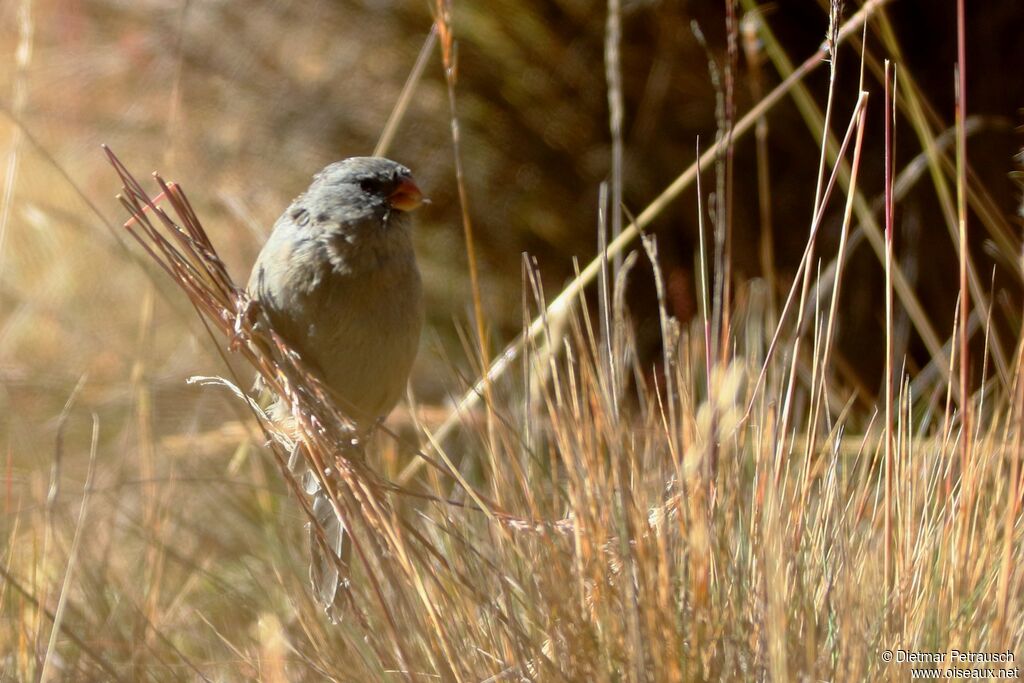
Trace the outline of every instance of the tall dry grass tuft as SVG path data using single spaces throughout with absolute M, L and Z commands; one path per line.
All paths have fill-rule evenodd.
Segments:
M 757 284 L 747 287 L 734 311 L 736 360 L 707 374 L 704 323 L 686 327 L 662 313 L 664 358 L 656 384 L 636 393 L 626 389 L 651 379 L 632 348 L 618 281 L 609 283 L 607 327 L 595 325 L 581 299 L 561 337 L 549 326 L 526 346 L 522 367 L 495 395 L 490 428 L 465 415 L 461 427 L 472 445 L 462 453 L 509 465 L 500 479 L 500 505 L 478 489 L 474 465 L 434 441 L 426 477 L 403 487 L 381 476 L 314 379 L 266 325 L 262 312 L 231 282 L 180 187 L 157 178 L 160 195 L 152 199 L 111 154 L 125 187 L 123 202 L 133 215 L 126 226 L 178 284 L 230 350 L 246 358 L 272 390 L 288 400 L 299 426 L 295 439 L 267 420 L 236 378 L 216 381 L 230 386 L 256 414 L 282 474 L 302 502 L 301 487 L 290 476 L 289 457 L 305 458 L 353 531 L 353 561 L 342 623 L 333 628 L 306 613 L 297 617 L 314 642 L 340 642 L 341 651 L 316 650 L 284 667 L 290 677 L 311 677 L 316 672 L 346 680 L 410 679 L 677 680 L 732 678 L 859 680 L 896 674 L 878 655 L 883 649 L 1020 649 L 1024 620 L 1019 597 L 1022 580 L 1017 427 L 1010 404 L 984 406 L 988 419 L 966 434 L 957 418 L 942 422 L 934 393 L 916 394 L 909 376 L 897 370 L 888 418 L 859 431 L 843 409 L 822 408 L 826 430 L 813 444 L 792 381 L 794 342 L 766 345 L 768 293 Z M 815 332 L 808 341 L 813 373 L 829 389 L 824 301 L 812 308 Z M 960 472 L 948 496 L 943 485 L 963 439 L 973 442 L 972 496 L 965 496 Z M 853 153 L 854 185 L 867 103 L 861 98 L 840 154 Z M 543 317 L 545 294 L 530 268 L 526 270 L 529 299 Z M 279 623 L 263 649 L 288 648 Z M 657 241 L 647 236 L 642 257 L 658 261 Z M 282 667 L 279 654 L 268 659 L 268 671 Z

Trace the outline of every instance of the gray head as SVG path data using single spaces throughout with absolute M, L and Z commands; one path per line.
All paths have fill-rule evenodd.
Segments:
M 314 221 L 324 223 L 339 220 L 347 222 L 358 222 L 372 218 L 384 221 L 386 227 L 393 214 L 412 211 L 422 203 L 422 194 L 414 182 L 408 168 L 388 159 L 377 157 L 353 157 L 329 165 L 319 172 L 302 199 L 303 208 L 310 212 Z
M 277 221 L 270 239 L 261 254 L 261 261 L 279 261 L 299 270 L 314 272 L 319 265 L 328 261 L 337 272 L 353 273 L 374 270 L 388 263 L 414 261 L 410 221 L 407 214 L 419 206 L 424 199 L 407 168 L 388 159 L 373 157 L 354 157 L 329 165 L 318 173 L 307 190 L 298 197 Z

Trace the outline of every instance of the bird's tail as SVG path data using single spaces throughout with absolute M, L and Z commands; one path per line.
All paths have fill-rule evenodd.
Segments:
M 338 623 L 342 617 L 344 594 L 349 584 L 347 569 L 350 565 L 351 549 L 344 522 L 337 513 L 328 496 L 322 488 L 314 473 L 307 467 L 298 446 L 293 450 L 289 463 L 289 468 L 301 484 L 304 491 L 309 498 L 314 519 L 307 523 L 311 559 L 309 575 L 315 599 L 333 623 Z

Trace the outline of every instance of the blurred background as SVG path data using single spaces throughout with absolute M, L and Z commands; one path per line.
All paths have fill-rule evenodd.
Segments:
M 19 521 L 81 491 L 94 413 L 98 418 L 104 514 L 114 523 L 97 541 L 107 547 L 168 548 L 182 558 L 242 558 L 229 580 L 244 583 L 271 565 L 303 584 L 300 514 L 286 505 L 267 507 L 267 533 L 283 533 L 280 557 L 249 557 L 228 516 L 206 525 L 201 511 L 256 507 L 250 487 L 277 496 L 282 489 L 227 393 L 185 385 L 187 376 L 224 373 L 221 357 L 182 296 L 144 261 L 119 228 L 125 217 L 114 196 L 120 189 L 99 145 L 108 144 L 141 180 L 154 170 L 182 184 L 233 275 L 241 283 L 276 217 L 319 169 L 336 159 L 371 153 L 431 27 L 431 3 L 419 0 L 303 1 L 9 0 L 0 4 L 0 440 L 6 462 L 2 524 L 12 531 Z M 522 328 L 522 253 L 535 256 L 549 300 L 597 250 L 598 187 L 610 174 L 610 143 L 604 60 L 606 3 L 592 0 L 458 0 L 452 9 L 458 50 L 457 104 L 470 213 L 477 236 L 484 305 L 495 352 Z M 706 147 L 716 136 L 716 94 L 708 64 L 728 62 L 722 1 L 623 0 L 624 204 L 635 215 L 693 162 L 698 134 Z M 430 319 L 412 386 L 427 406 L 443 403 L 470 367 L 455 331 L 470 321 L 469 283 L 453 164 L 450 111 L 440 59 L 436 49 L 387 155 L 409 166 L 432 203 L 420 211 L 417 239 Z M 1018 189 L 1011 180 L 1024 100 L 1024 8 L 1018 0 L 967 4 L 970 164 L 1018 240 Z M 783 297 L 807 240 L 819 145 L 789 98 L 767 115 L 775 297 Z M 955 1 L 893 0 L 886 11 L 902 54 L 886 54 L 875 25 L 868 33 L 869 48 L 898 62 L 901 79 L 914 80 L 946 128 L 954 123 Z M 955 305 L 956 255 L 926 173 L 901 202 L 896 249 L 935 328 L 948 337 Z M 842 306 L 838 362 L 861 392 L 875 392 L 880 374 L 883 272 L 874 253 L 862 242 L 851 257 Z M 753 136 L 735 144 L 734 276 L 740 302 L 748 281 L 765 275 Z M 681 319 L 693 315 L 697 198 L 692 189 L 661 214 L 654 224 L 666 273 L 676 286 L 671 305 Z M 995 323 L 1007 334 L 1020 328 L 1017 255 L 979 227 L 971 245 L 982 281 L 992 290 Z M 823 42 L 827 26 L 827 2 L 782 0 L 764 5 L 761 12 L 794 62 L 800 63 Z M 866 87 L 873 92 L 860 186 L 871 200 L 882 191 L 882 88 L 869 68 Z M 753 62 L 738 50 L 734 99 L 740 115 L 781 79 L 763 53 Z M 841 134 L 856 99 L 860 52 L 849 42 L 840 49 L 835 129 Z M 640 267 L 630 285 L 630 302 L 638 330 L 655 314 L 651 270 Z M 901 168 L 922 151 L 903 120 L 897 123 L 897 166 Z M 102 567 L 129 582 L 138 572 L 179 571 L 172 560 L 157 568 L 139 552 L 136 566 Z M 828 69 L 822 66 L 806 82 L 816 102 L 824 103 Z M 820 248 L 834 254 L 839 209 L 827 218 Z M 909 330 L 904 341 L 910 365 L 928 353 Z M 134 609 L 174 598 L 139 591 Z M 138 615 L 109 597 L 109 614 L 137 620 Z M 247 609 L 230 591 L 209 598 Z M 41 547 L 28 538 L 5 557 Z M 58 490 L 51 490 L 51 468 L 62 468 Z M 154 533 L 147 516 L 167 521 Z M 695 39 L 694 25 L 706 35 L 707 47 Z

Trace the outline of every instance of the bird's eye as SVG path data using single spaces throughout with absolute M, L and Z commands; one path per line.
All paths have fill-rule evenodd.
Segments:
M 376 179 L 372 178 L 365 178 L 359 182 L 360 188 L 365 192 L 369 193 L 376 192 L 380 187 L 379 183 Z

